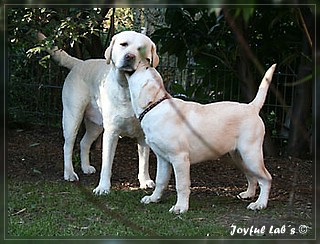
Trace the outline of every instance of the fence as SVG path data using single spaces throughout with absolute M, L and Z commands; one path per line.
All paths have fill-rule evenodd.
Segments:
M 40 66 L 36 57 L 27 61 L 22 64 L 17 64 L 15 57 L 9 55 L 9 65 L 8 69 L 9 77 L 7 87 L 8 107 L 9 123 L 18 123 L 45 124 L 51 126 L 60 126 L 62 109 L 61 92 L 63 83 L 65 78 L 69 71 L 50 61 L 47 68 Z
M 36 57 L 32 59 L 26 59 L 25 64 L 17 64 L 14 56 L 9 56 L 9 81 L 7 87 L 9 123 L 19 123 L 44 124 L 48 126 L 61 127 L 62 104 L 61 99 L 61 91 L 64 80 L 69 71 L 50 61 L 47 68 L 40 66 Z M 210 97 L 212 101 L 230 100 L 237 101 L 241 100 L 241 95 L 239 82 L 229 70 L 212 70 L 209 74 L 209 80 L 206 84 L 200 83 L 204 80 L 196 75 L 199 68 L 186 68 L 180 71 L 176 65 L 176 61 L 174 57 L 163 56 L 158 69 L 163 77 L 166 86 L 170 93 L 179 96 L 193 100 L 205 101 L 204 97 Z M 296 77 L 294 68 L 290 66 L 283 66 L 280 71 L 274 74 L 272 83 L 276 90 L 280 95 L 276 96 L 272 91 L 269 91 L 263 110 L 266 127 L 272 132 L 272 137 L 282 144 L 287 139 L 288 133 L 290 109 L 293 97 L 293 89 L 289 84 L 295 81 Z M 189 95 L 181 94 L 181 90 Z M 206 96 L 202 96 L 202 92 L 206 93 Z

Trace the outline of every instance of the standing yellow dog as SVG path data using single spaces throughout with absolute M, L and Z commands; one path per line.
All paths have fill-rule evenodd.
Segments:
M 84 120 L 86 127 L 86 132 L 80 143 L 81 167 L 84 173 L 89 174 L 95 173 L 96 169 L 90 164 L 89 157 L 90 148 L 92 144 L 101 133 L 103 133 L 102 158 L 102 164 L 99 184 L 94 190 L 94 194 L 101 195 L 109 192 L 111 188 L 111 174 L 113 161 L 119 136 L 126 136 L 137 138 L 138 143 L 139 165 L 139 172 L 138 177 L 141 188 L 153 187 L 155 183 L 150 179 L 149 170 L 149 148 L 144 139 L 144 135 L 141 129 L 139 121 L 135 117 L 131 104 L 127 81 L 124 72 L 133 72 L 138 66 L 142 59 L 148 58 L 153 66 L 158 66 L 159 58 L 156 52 L 156 47 L 152 40 L 143 34 L 131 31 L 124 31 L 113 36 L 111 43 L 105 52 L 105 59 L 98 59 L 80 60 L 71 56 L 64 51 L 56 47 L 47 50 L 52 57 L 62 66 L 67 67 L 70 71 L 65 80 L 62 91 L 63 113 L 62 123 L 65 141 L 64 146 L 64 179 L 68 181 L 80 180 L 74 169 L 72 159 L 74 145 L 81 122 Z M 46 38 L 42 33 L 38 33 L 38 39 L 42 40 Z M 144 50 L 143 56 L 140 50 Z
M 220 102 L 204 105 L 193 102 L 188 102 L 171 97 L 164 88 L 163 81 L 159 73 L 147 63 L 142 62 L 132 75 L 127 72 L 131 100 L 135 114 L 139 118 L 148 143 L 157 156 L 157 164 L 156 187 L 151 196 L 146 196 L 140 201 L 146 204 L 159 201 L 169 181 L 171 172 L 170 164 L 172 164 L 175 175 L 177 195 L 177 202 L 169 211 L 179 214 L 187 211 L 189 207 L 190 184 L 190 165 L 199 162 L 211 159 L 215 159 L 229 152 L 235 158 L 235 154 L 240 154 L 242 160 L 238 162 L 246 175 L 248 182 L 248 189 L 238 195 L 242 198 L 254 198 L 258 182 L 261 189 L 258 199 L 248 205 L 248 209 L 256 210 L 266 208 L 270 191 L 272 178 L 264 165 L 262 144 L 264 139 L 265 128 L 259 112 L 264 103 L 265 99 L 276 65 L 272 65 L 266 73 L 262 81 L 255 99 L 249 104 L 234 102 Z

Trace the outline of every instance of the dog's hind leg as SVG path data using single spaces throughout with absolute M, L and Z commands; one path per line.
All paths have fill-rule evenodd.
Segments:
M 258 198 L 256 202 L 250 203 L 247 208 L 252 210 L 256 210 L 263 209 L 267 207 L 268 200 L 271 187 L 271 184 L 272 178 L 270 174 L 266 169 L 264 166 L 263 167 L 260 171 L 261 173 L 261 177 L 257 177 L 260 188 L 260 193 Z M 263 159 L 262 162 L 263 164 Z
M 243 192 L 242 192 L 237 196 L 242 199 L 246 199 L 253 198 L 255 195 L 257 187 L 257 181 L 256 177 L 253 176 L 246 172 L 245 175 L 247 179 L 248 185 L 247 190 Z
M 237 196 L 241 199 L 244 199 L 253 198 L 255 195 L 257 187 L 257 182 L 258 184 L 256 177 L 255 177 L 249 173 L 238 151 L 233 151 L 228 153 L 230 154 L 230 155 L 233 160 L 236 164 L 244 173 L 247 179 L 248 185 L 247 190 L 243 192 L 242 192 Z
M 74 171 L 72 160 L 73 151 L 74 145 L 76 138 L 82 119 L 82 117 L 83 113 L 78 114 L 76 113 L 72 115 L 69 108 L 66 105 L 63 110 L 63 119 L 62 121 L 64 137 L 65 140 L 64 145 L 64 179 L 68 181 L 72 181 L 79 180 L 78 176 Z
M 252 177 L 248 177 L 248 181 L 250 179 L 256 178 L 260 187 L 260 193 L 258 199 L 254 202 L 249 204 L 247 208 L 253 210 L 257 210 L 266 208 L 267 206 L 271 185 L 272 178 L 270 174 L 265 167 L 263 157 L 262 148 L 255 149 L 255 146 L 246 151 L 241 153 L 246 169 Z M 253 183 L 255 182 L 250 182 Z
M 138 145 L 139 165 L 139 169 L 138 178 L 140 183 L 140 187 L 141 189 L 152 188 L 156 185 L 154 183 L 151 179 L 149 173 L 149 155 L 150 149 L 148 145 L 145 143 L 144 135 L 140 138 L 138 138 Z
M 74 170 L 72 162 L 72 157 L 74 145 L 77 135 L 79 128 L 83 119 L 84 113 L 90 98 L 87 90 L 80 86 L 73 83 L 76 81 L 76 84 L 81 84 L 80 80 L 75 79 L 78 77 L 72 77 L 72 73 L 69 73 L 68 77 L 67 77 L 62 91 L 63 113 L 62 123 L 65 142 L 64 145 L 64 179 L 70 181 L 80 180 Z
M 102 132 L 103 131 L 103 127 L 96 124 L 88 119 L 85 119 L 86 132 L 82 139 L 80 143 L 80 147 L 81 163 L 82 171 L 86 174 L 91 174 L 96 172 L 96 169 L 92 166 L 90 165 L 90 161 L 89 157 L 90 153 L 90 149 L 92 144 Z

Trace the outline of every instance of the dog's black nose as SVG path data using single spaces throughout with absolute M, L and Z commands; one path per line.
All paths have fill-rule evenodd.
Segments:
M 135 59 L 136 56 L 134 54 L 128 53 L 125 55 L 125 59 L 128 61 Z

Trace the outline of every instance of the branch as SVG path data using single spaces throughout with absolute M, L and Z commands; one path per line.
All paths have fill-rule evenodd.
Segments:
M 223 6 L 223 10 L 225 18 L 232 30 L 235 34 L 239 43 L 239 44 L 244 50 L 248 57 L 254 64 L 258 70 L 263 76 L 264 72 L 264 69 L 260 62 L 259 61 L 253 53 L 249 47 L 249 46 L 244 38 L 242 34 L 238 29 L 233 18 L 230 16 L 228 10 L 224 7 Z
M 301 12 L 301 10 L 299 7 L 298 10 L 299 15 L 302 25 L 303 28 L 306 35 L 311 48 L 312 48 L 312 40 L 310 36 L 310 34 L 307 27 L 303 16 Z

